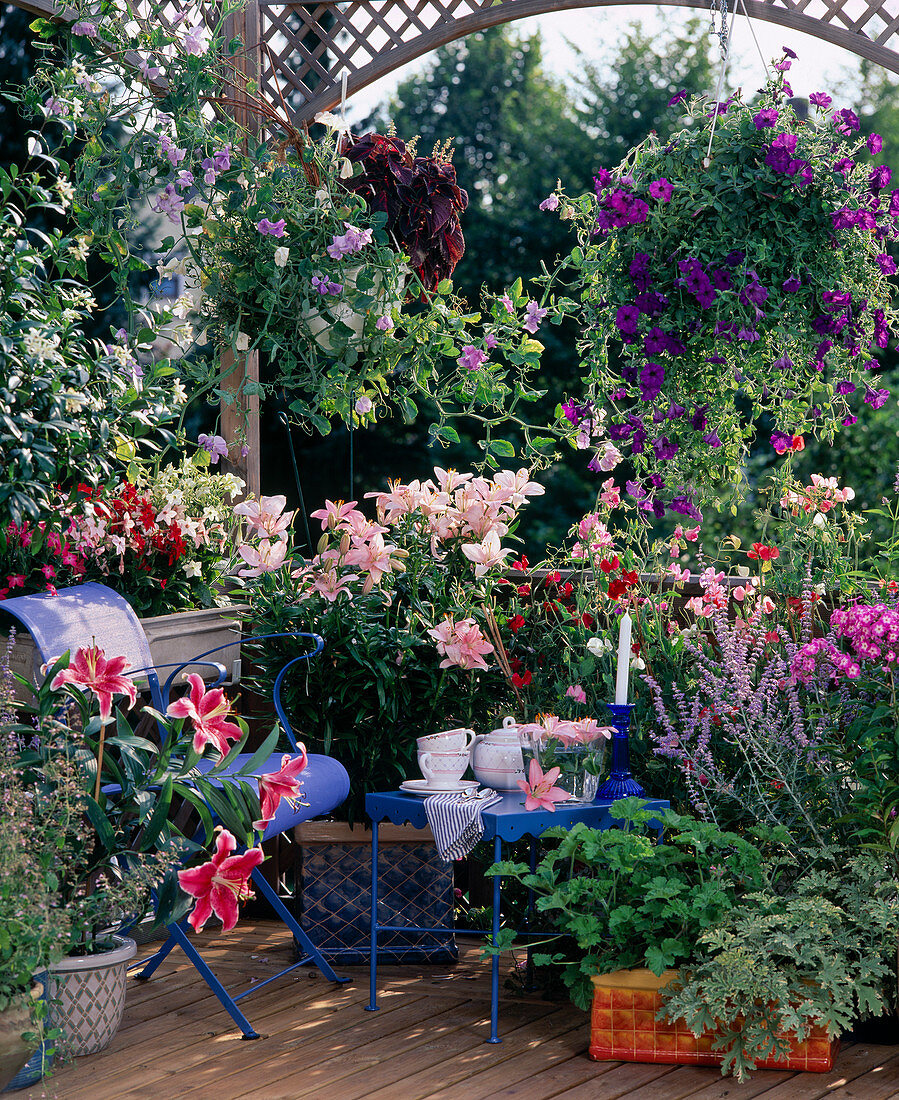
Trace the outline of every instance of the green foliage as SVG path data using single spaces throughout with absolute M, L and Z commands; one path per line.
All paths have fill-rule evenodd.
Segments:
M 715 1048 L 724 1052 L 723 1073 L 730 1071 L 741 1081 L 760 1059 L 785 1054 L 791 1037 L 802 1041 L 813 1026 L 825 1027 L 832 1038 L 851 1027 L 854 1021 L 882 1013 L 895 982 L 893 965 L 899 920 L 894 878 L 877 858 L 860 854 L 848 862 L 808 872 L 795 883 L 787 896 L 769 891 L 753 893 L 700 935 L 688 967 L 682 970 L 679 981 L 662 990 L 666 1016 L 684 1020 L 696 1036 L 705 1031 L 716 1032 Z
M 640 799 L 630 798 L 613 803 L 610 814 L 619 827 L 596 831 L 578 823 L 570 830 L 550 830 L 548 834 L 560 843 L 545 854 L 532 875 L 525 864 L 496 864 L 492 871 L 512 876 L 536 893 L 538 912 L 547 916 L 560 933 L 575 940 L 578 959 L 565 962 L 558 954 L 546 961 L 564 962 L 564 979 L 576 1003 L 585 1008 L 590 998 L 590 976 L 642 965 L 659 975 L 692 959 L 699 935 L 716 926 L 744 894 L 765 888 L 777 878 L 778 847 L 787 841 L 785 830 L 758 830 L 746 837 L 724 831 L 711 824 L 667 810 L 655 816 Z M 664 844 L 651 831 L 660 825 L 664 828 Z

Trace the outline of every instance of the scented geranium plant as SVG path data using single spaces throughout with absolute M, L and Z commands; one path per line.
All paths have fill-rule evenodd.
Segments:
M 496 617 L 500 581 L 512 549 L 503 543 L 512 535 L 527 499 L 544 491 L 525 471 L 499 471 L 493 479 L 437 468 L 431 480 L 392 484 L 388 492 L 373 492 L 375 518 L 365 515 L 355 502 L 330 502 L 312 514 L 321 521 L 322 534 L 315 557 L 303 566 L 261 576 L 251 596 L 253 631 L 268 632 L 311 628 L 325 636 L 325 657 L 283 690 L 286 703 L 308 742 L 344 762 L 351 774 L 350 814 L 359 815 L 365 791 L 395 788 L 401 780 L 415 775 L 415 737 L 440 729 L 461 726 L 484 728 L 507 707 L 511 694 Z M 272 639 L 258 667 L 275 668 L 293 653 L 288 644 Z
M 189 694 L 169 704 L 165 714 L 144 708 L 158 723 L 159 740 L 137 733 L 127 712 L 135 706 L 138 689 L 123 657 L 108 657 L 97 645 L 64 654 L 50 666 L 32 704 L 16 706 L 21 718 L 4 721 L 3 736 L 18 740 L 17 770 L 34 795 L 36 812 L 60 803 L 62 775 L 72 780 L 70 813 L 60 820 L 52 841 L 61 868 L 54 892 L 69 921 L 69 953 L 89 954 L 102 949 L 110 933 L 129 927 L 150 911 L 154 893 L 156 923 L 167 924 L 184 916 L 193 905 L 191 924 L 199 930 L 214 910 L 228 930 L 237 920 L 237 900 L 252 896 L 247 878 L 264 857 L 257 843 L 283 795 L 297 795 L 306 752 L 283 758 L 281 770 L 260 776 L 255 769 L 274 751 L 280 732 L 276 727 L 257 752 L 234 772 L 229 766 L 246 741 L 249 732 L 220 688 L 207 689 L 199 675 L 189 675 Z M 177 826 L 174 809 L 186 803 L 195 808 L 200 833 Z M 212 860 L 185 870 L 185 863 L 201 860 L 213 836 L 213 813 L 221 828 Z M 200 757 L 212 757 L 213 767 L 201 773 L 196 769 Z M 226 767 L 236 778 L 222 787 L 218 778 Z M 233 890 L 215 886 L 223 877 L 232 880 Z
M 618 455 L 627 455 L 637 469 L 641 506 L 661 517 L 667 509 L 686 514 L 698 501 L 730 498 L 740 482 L 742 466 L 762 413 L 773 419 L 770 446 L 779 454 L 802 448 L 806 434 L 829 440 L 867 404 L 879 408 L 889 395 L 879 384 L 877 352 L 887 346 L 895 315 L 889 242 L 894 238 L 899 192 L 890 190 L 890 170 L 869 159 L 881 149 L 880 137 L 860 138 L 858 118 L 848 109 L 832 109 L 829 95 L 811 95 L 812 117 L 804 122 L 793 111 L 786 74 L 794 54 L 786 51 L 759 100 L 751 105 L 737 96 L 720 105 L 698 97 L 689 104 L 688 126 L 665 144 L 652 135 L 613 171 L 598 171 L 595 195 L 574 199 L 553 195 L 551 205 L 573 220 L 579 239 L 567 262 L 571 280 L 559 305 L 582 318 L 585 397 L 564 410 L 597 445 L 596 466 L 610 470 Z
M 244 380 L 239 388 L 246 397 L 278 393 L 296 419 L 326 434 L 332 417 L 371 424 L 389 404 L 413 421 L 422 399 L 438 410 L 433 433 L 445 443 L 459 441 L 452 419 L 474 417 L 488 464 L 514 456 L 520 448 L 546 457 L 563 429 L 531 423 L 525 409 L 543 394 L 533 383 L 543 346 L 533 338 L 550 311 L 515 287 L 487 296 L 480 311 L 453 297 L 449 275 L 463 248 L 459 220 L 467 200 L 445 155 L 412 157 L 399 141 L 368 135 L 355 144 L 339 118 L 323 115 L 325 134 L 316 140 L 239 76 L 240 43 L 222 40 L 224 21 L 235 8 L 226 6 L 217 25 L 170 24 L 153 2 L 144 21 L 111 6 L 81 5 L 71 33 L 62 37 L 24 96 L 62 146 L 84 142 L 75 162 L 73 214 L 103 242 L 124 301 L 132 300 L 134 273 L 149 266 L 128 243 L 148 204 L 171 225 L 161 244 L 162 272 L 184 272 L 192 289 L 179 303 L 151 303 L 157 325 L 174 321 L 196 336 L 196 354 L 185 360 L 194 396 L 221 386 L 220 353 L 259 350 L 266 362 L 260 381 Z M 232 120 L 239 91 L 240 112 L 253 134 Z M 39 22 L 41 33 L 52 38 L 59 32 L 50 22 Z M 107 95 L 86 94 L 94 85 L 114 89 Z M 260 127 L 272 136 L 263 143 L 255 138 Z
M 10 523 L 0 533 L 0 572 L 5 579 L 0 598 L 92 581 L 102 582 L 124 595 L 140 615 L 160 615 L 183 610 L 226 605 L 248 577 L 279 566 L 284 560 L 292 513 L 284 513 L 284 497 L 248 498 L 235 505 L 244 483 L 232 475 L 212 473 L 201 459 L 198 463 L 190 460 L 153 472 L 134 468 L 133 479 L 94 489 L 81 483 L 68 496 L 58 496 L 56 511 L 46 521 Z

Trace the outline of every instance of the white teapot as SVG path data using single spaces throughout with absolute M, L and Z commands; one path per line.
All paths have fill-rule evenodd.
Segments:
M 508 716 L 503 719 L 503 727 L 476 737 L 473 743 L 471 758 L 473 772 L 479 783 L 498 791 L 513 791 L 518 789 L 518 781 L 525 778 L 523 761 L 517 723 L 513 717 Z

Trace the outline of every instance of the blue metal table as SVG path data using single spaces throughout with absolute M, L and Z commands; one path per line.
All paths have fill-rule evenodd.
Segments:
M 526 836 L 531 838 L 531 867 L 536 867 L 537 838 L 552 827 L 571 827 L 579 822 L 596 829 L 614 828 L 615 820 L 609 811 L 613 800 L 598 800 L 592 803 L 557 803 L 555 813 L 544 810 L 525 811 L 523 795 L 518 791 L 502 794 L 502 801 L 483 810 L 484 840 L 493 841 L 495 862 L 502 859 L 502 843 L 519 840 Z M 453 932 L 451 928 L 424 928 L 378 924 L 378 834 L 380 822 L 387 820 L 395 824 L 409 823 L 415 828 L 424 828 L 428 825 L 422 798 L 401 792 L 369 793 L 365 800 L 365 810 L 372 823 L 372 866 L 370 948 L 370 1001 L 366 1011 L 377 1011 L 377 969 L 378 935 L 382 932 L 424 933 L 437 931 Z M 486 1042 L 500 1043 L 498 1034 L 499 954 L 494 954 L 491 961 L 491 992 L 490 1035 Z M 494 876 L 491 941 L 494 946 L 498 943 L 500 929 L 502 876 Z M 668 800 L 646 799 L 647 809 L 660 811 L 670 808 Z

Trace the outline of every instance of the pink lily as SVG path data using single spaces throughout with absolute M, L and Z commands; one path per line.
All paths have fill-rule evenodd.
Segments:
M 382 534 L 378 533 L 369 540 L 354 539 L 355 545 L 346 553 L 345 564 L 357 566 L 361 571 L 369 573 L 363 587 L 363 593 L 368 594 L 375 584 L 379 583 L 383 575 L 388 574 L 392 571 L 403 571 L 404 567 L 401 562 L 391 558 L 391 553 L 397 549 L 394 544 L 385 544 Z
M 320 519 L 323 532 L 330 527 L 336 527 L 341 520 L 356 508 L 357 501 L 342 502 L 344 501 L 333 502 L 327 499 L 324 508 L 311 512 L 310 517 Z
M 307 766 L 307 754 L 304 746 L 300 744 L 297 748 L 301 755 L 294 757 L 284 754 L 281 761 L 281 767 L 277 772 L 269 773 L 259 776 L 258 782 L 261 811 L 261 821 L 253 823 L 254 828 L 263 828 L 274 816 L 283 797 L 295 797 L 302 783 L 296 778 Z
M 216 840 L 216 850 L 211 860 L 201 866 L 178 871 L 178 878 L 181 889 L 198 899 L 187 921 L 199 933 L 213 912 L 222 922 L 223 931 L 230 931 L 236 925 L 239 913 L 239 903 L 254 897 L 249 881 L 252 872 L 265 858 L 261 848 L 255 846 L 238 856 L 232 855 L 237 846 L 235 836 L 226 830 L 222 830 Z
M 247 519 L 249 526 L 270 538 L 286 539 L 288 530 L 294 514 L 290 512 L 285 513 L 286 497 L 282 495 L 275 496 L 261 496 L 259 500 L 250 499 L 239 503 L 232 510 L 235 515 L 243 516 Z
M 231 709 L 229 702 L 220 687 L 206 691 L 202 678 L 196 674 L 190 674 L 187 678 L 191 686 L 190 694 L 168 705 L 166 716 L 177 718 L 190 718 L 194 728 L 193 749 L 201 754 L 207 744 L 213 744 L 223 757 L 227 754 L 230 748 L 229 740 L 241 737 L 241 730 L 236 724 L 226 721 Z
M 528 780 L 518 780 L 518 785 L 525 794 L 525 810 L 544 809 L 555 813 L 555 803 L 567 801 L 570 797 L 568 792 L 553 786 L 560 773 L 560 767 L 554 767 L 544 774 L 540 765 L 536 759 L 532 759 L 529 767 Z
M 279 539 L 275 541 L 261 540 L 256 547 L 245 544 L 240 545 L 237 549 L 239 554 L 247 564 L 248 568 L 239 570 L 239 575 L 243 577 L 255 577 L 267 572 L 273 572 L 283 564 L 286 557 L 287 549 L 287 543 Z
M 121 674 L 131 665 L 124 656 L 106 659 L 103 650 L 96 646 L 78 649 L 68 668 L 61 670 L 54 678 L 50 686 L 55 690 L 67 683 L 92 691 L 100 703 L 100 717 L 104 720 L 110 718 L 113 694 L 121 694 L 127 696 L 132 707 L 136 704 L 137 690 L 133 681 Z
M 464 544 L 461 548 L 464 555 L 475 564 L 474 577 L 482 576 L 495 566 L 501 564 L 506 557 L 513 551 L 509 549 L 502 549 L 496 530 L 490 530 L 480 543 Z

